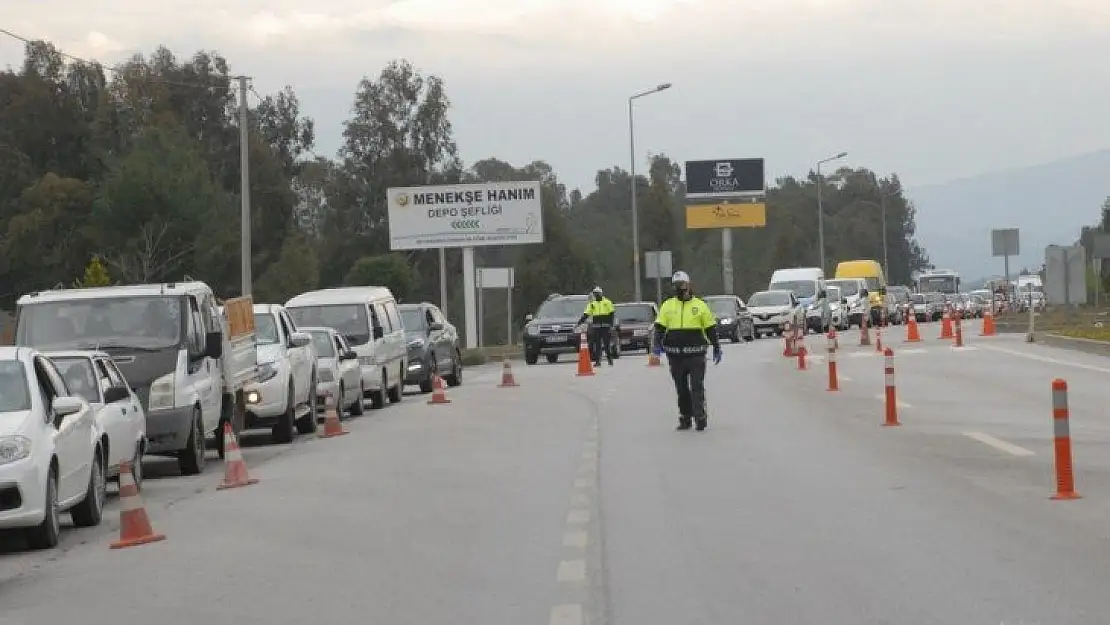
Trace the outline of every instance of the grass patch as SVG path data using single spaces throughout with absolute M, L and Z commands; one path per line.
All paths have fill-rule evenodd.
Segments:
M 1066 336 L 1078 336 L 1066 332 L 1082 332 L 1088 330 L 1102 331 L 1095 325 L 1100 323 L 1110 327 L 1110 309 L 1104 306 L 1097 308 L 1090 306 L 1081 307 L 1052 307 L 1042 312 L 1036 313 L 1034 321 L 1036 331 L 1060 333 Z M 1028 312 L 1003 314 L 996 317 L 996 322 L 1024 326 L 1028 323 Z
M 1065 327 L 1055 331 L 1055 333 L 1065 337 L 1078 338 L 1106 342 L 1110 342 L 1110 324 L 1102 327 L 1096 327 L 1092 326 L 1086 327 Z
M 505 358 L 514 359 L 522 356 L 522 348 L 519 346 L 495 345 L 472 349 L 465 349 L 461 351 L 463 366 L 473 366 L 485 364 L 492 361 L 500 361 Z

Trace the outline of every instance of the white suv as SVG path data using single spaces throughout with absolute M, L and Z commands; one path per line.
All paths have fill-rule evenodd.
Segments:
M 260 381 L 246 387 L 246 402 L 245 429 L 270 426 L 275 443 L 290 443 L 295 433 L 308 434 L 316 432 L 316 391 L 317 379 L 316 356 L 310 335 L 300 332 L 283 306 L 270 304 L 255 304 L 254 309 L 255 335 Z

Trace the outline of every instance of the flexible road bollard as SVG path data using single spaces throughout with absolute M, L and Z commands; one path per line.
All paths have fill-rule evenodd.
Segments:
M 963 335 L 962 330 L 962 314 L 957 313 L 955 320 L 955 347 L 960 348 L 964 347 Z
M 867 311 L 865 310 L 861 317 L 860 326 L 860 346 L 870 346 L 869 330 L 868 327 L 869 315 Z
M 797 350 L 797 369 L 804 372 L 807 368 L 806 358 L 807 356 L 807 350 L 803 343 Z
M 834 329 L 831 328 L 827 336 L 828 386 L 828 391 L 839 391 L 838 381 L 836 357 L 836 338 Z
M 876 328 L 876 342 L 875 340 L 876 348 L 876 353 L 885 353 L 883 348 L 882 341 L 882 326 Z
M 897 403 L 895 383 L 894 364 L 894 355 L 892 349 L 888 347 L 884 350 L 885 368 L 885 415 L 884 426 L 901 426 L 897 414 Z
M 1081 498 L 1074 488 L 1073 463 L 1071 445 L 1066 381 L 1062 379 L 1055 379 L 1052 383 L 1052 398 L 1055 462 L 1055 468 L 1057 484 L 1057 492 L 1050 498 L 1054 500 L 1068 500 Z

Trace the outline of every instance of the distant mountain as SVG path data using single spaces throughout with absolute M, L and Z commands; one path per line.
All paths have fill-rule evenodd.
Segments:
M 1044 248 L 1052 244 L 1065 245 L 1074 243 L 1079 237 L 1081 227 L 1098 223 L 1102 202 L 1110 193 L 1110 149 L 1032 167 L 991 173 L 944 183 L 907 189 L 907 194 L 917 208 L 917 236 L 935 267 L 958 270 L 966 280 L 1003 273 L 1003 259 L 991 257 L 990 231 L 995 228 L 1020 228 L 1020 255 L 1009 262 L 1013 276 L 1023 266 L 1039 268 L 1044 261 Z

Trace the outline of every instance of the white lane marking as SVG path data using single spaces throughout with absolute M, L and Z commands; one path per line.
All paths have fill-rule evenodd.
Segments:
M 579 492 L 575 492 L 571 494 L 570 504 L 572 508 L 585 508 L 589 506 L 590 502 L 589 496 L 584 493 Z
M 589 522 L 590 516 L 590 512 L 587 508 L 582 510 L 571 510 L 568 514 L 566 522 L 569 525 L 585 524 Z
M 594 481 L 593 479 L 585 477 L 580 478 L 576 478 L 574 483 L 574 487 L 578 489 L 585 489 L 589 488 L 593 485 Z
M 998 352 L 1056 365 L 1068 366 L 1085 370 L 1103 373 L 1110 373 L 1110 368 L 1105 368 L 1087 364 L 1028 353 L 992 345 L 988 346 L 984 344 L 983 349 Z
M 596 473 L 596 463 L 593 461 L 585 460 L 578 470 L 578 476 L 588 476 Z
M 949 348 L 954 351 L 976 351 L 979 347 L 964 344 L 966 345 L 960 347 L 953 345 Z
M 922 348 L 910 348 L 906 349 L 897 350 L 896 353 L 907 354 L 916 354 L 927 353 L 929 350 Z
M 1033 451 L 1007 442 L 986 434 L 978 432 L 963 432 L 963 435 L 977 441 L 996 449 L 1013 455 L 1022 457 L 1036 455 Z
M 551 613 L 549 621 L 549 625 L 583 625 L 583 607 L 579 604 L 566 604 L 553 607 Z
M 585 548 L 588 543 L 588 532 L 582 531 L 573 531 L 564 533 L 563 545 L 567 547 L 580 548 Z
M 556 577 L 558 582 L 581 582 L 585 580 L 586 574 L 586 564 L 584 560 L 578 559 L 574 560 L 566 560 L 559 563 Z
M 851 382 L 854 380 L 850 377 L 841 375 L 838 375 L 838 381 L 842 381 Z
M 902 408 L 912 408 L 912 405 L 899 399 L 896 399 L 896 403 L 897 407 Z M 886 400 L 885 394 L 874 395 L 878 401 L 885 402 Z

